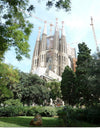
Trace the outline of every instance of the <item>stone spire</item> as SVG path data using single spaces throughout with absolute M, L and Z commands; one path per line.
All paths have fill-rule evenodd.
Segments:
M 41 41 L 40 43 L 39 54 L 39 67 L 40 67 L 44 68 L 46 64 L 46 55 L 47 41 L 47 23 L 48 22 L 44 21 L 44 28 Z
M 51 22 L 50 27 L 50 36 L 52 36 L 52 28 L 53 24 Z
M 52 69 L 54 73 L 58 74 L 58 56 L 59 52 L 58 54 L 59 50 L 59 31 L 58 22 L 58 18 L 56 18 L 56 22 L 55 31 L 53 42 L 53 54 L 52 65 Z
M 47 34 L 47 21 L 44 21 L 44 27 L 43 34 Z
M 34 72 L 37 68 L 38 67 L 38 63 L 39 49 L 39 44 L 40 46 L 39 42 L 40 44 L 40 39 L 41 27 L 39 27 L 39 30 L 36 42 L 33 54 L 32 62 L 31 71 L 33 74 Z
M 37 38 L 35 47 L 34 52 L 34 56 L 38 56 L 39 50 L 39 43 L 40 39 L 41 27 L 39 27 L 39 30 Z
M 59 31 L 58 24 L 58 18 L 56 18 L 56 26 L 55 31 Z
M 37 41 L 40 41 L 40 39 L 41 27 L 39 27 L 39 33 L 38 31 Z
M 62 36 L 65 36 L 64 24 L 64 21 L 62 21 Z
M 60 48 L 60 76 L 64 70 L 65 66 L 68 65 L 67 59 L 68 61 L 67 48 L 66 37 L 64 27 L 64 21 L 62 21 L 62 28 L 61 35 Z

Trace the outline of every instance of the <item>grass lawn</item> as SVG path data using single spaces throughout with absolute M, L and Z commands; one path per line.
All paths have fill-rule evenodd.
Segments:
M 0 117 L 0 127 L 34 127 L 29 125 L 29 124 L 33 117 L 31 116 L 27 117 L 29 116 L 26 117 L 24 116 L 21 116 L 17 117 Z M 61 119 L 53 117 L 42 117 L 43 123 L 44 124 L 40 127 L 63 127 L 64 125 L 63 126 L 63 121 Z M 93 124 L 81 121 L 76 121 L 76 120 L 72 122 L 70 127 L 100 127 L 100 125 Z
M 28 116 L 30 117 L 26 116 L 28 117 L 22 116 L 18 117 L 0 117 L 0 127 L 34 127 L 29 125 L 30 121 L 34 118 L 32 116 Z M 44 124 L 40 127 L 55 127 L 59 126 L 57 127 L 61 126 L 62 122 L 63 124 L 62 120 L 57 119 L 59 118 L 51 117 L 42 117 L 43 123 Z

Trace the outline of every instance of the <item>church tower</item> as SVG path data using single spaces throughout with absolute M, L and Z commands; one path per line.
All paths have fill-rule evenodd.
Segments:
M 46 20 L 44 23 L 44 27 L 42 35 L 42 37 L 40 40 L 41 28 L 39 28 L 38 36 L 37 37 L 36 44 L 34 50 L 32 61 L 31 72 L 34 74 L 36 74 L 43 77 L 44 78 L 45 76 L 45 78 L 50 80 L 55 79 L 61 81 L 61 76 L 64 70 L 66 65 L 70 66 L 75 72 L 75 63 L 73 63 L 76 58 L 75 53 L 75 49 L 72 48 L 67 46 L 66 40 L 66 36 L 64 28 L 64 21 L 62 21 L 61 36 L 60 38 L 60 34 L 59 30 L 60 30 L 58 26 L 58 19 L 56 19 L 56 22 L 54 35 L 52 35 L 52 24 L 50 24 L 50 33 L 48 37 L 47 34 L 47 24 Z
M 62 29 L 61 34 L 60 46 L 59 53 L 59 61 L 60 65 L 59 74 L 60 76 L 64 70 L 65 66 L 68 65 L 67 59 L 68 60 L 67 50 L 67 46 L 65 33 L 64 26 L 64 21 L 62 21 L 62 27 L 61 31 Z
M 39 62 L 39 55 L 40 43 L 40 39 L 41 27 L 39 27 L 39 30 L 36 42 L 35 47 L 33 54 L 33 55 L 32 61 L 31 72 L 33 72 L 37 69 Z
M 59 50 L 59 30 L 58 23 L 58 19 L 56 17 L 56 23 L 54 37 L 53 50 L 53 64 L 52 62 L 53 66 L 53 72 L 59 75 L 58 66 L 59 68 L 58 64 L 58 60 Z
M 39 67 L 45 67 L 46 65 L 46 54 L 47 40 L 47 22 L 45 20 L 44 24 L 44 28 L 42 36 L 42 39 L 40 43 L 40 48 L 39 51 L 40 49 L 39 56 Z

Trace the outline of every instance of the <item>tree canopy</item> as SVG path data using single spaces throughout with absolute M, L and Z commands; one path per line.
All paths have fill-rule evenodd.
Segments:
M 14 47 L 16 54 L 16 58 L 19 60 L 21 60 L 23 55 L 26 57 L 29 57 L 29 46 L 28 42 L 29 36 L 31 32 L 31 28 L 33 27 L 25 17 L 21 10 L 21 9 L 26 10 L 28 5 L 28 0 L 1 0 L 0 3 L 0 58 L 1 60 L 4 56 L 4 53 L 12 47 Z
M 70 66 L 66 66 L 64 71 L 62 75 L 61 87 L 62 97 L 65 102 L 66 103 L 70 105 L 74 105 L 75 103 L 75 99 L 76 101 L 75 96 L 75 80 L 76 76 L 75 78 L 75 73 L 73 72 L 71 68 L 68 67 Z
M 52 98 L 54 100 L 58 99 L 56 98 L 61 98 L 62 97 L 61 92 L 61 83 L 56 81 L 50 81 L 52 82 L 47 82 L 46 85 L 47 89 L 48 88 L 50 92 L 50 98 Z
M 91 90 L 92 98 L 92 102 L 93 100 L 94 104 L 98 104 L 96 103 L 100 102 L 100 52 L 97 53 L 92 56 L 91 66 L 90 64 L 91 71 L 90 69 L 89 83 Z
M 43 104 L 44 100 L 47 100 L 48 102 L 49 98 L 49 90 L 43 85 L 45 85 L 45 81 L 39 77 L 39 76 L 27 73 L 24 73 L 22 72 L 18 75 L 20 76 L 19 83 L 13 85 L 11 90 L 13 91 L 14 97 L 15 99 L 19 99 L 21 100 L 23 104 L 31 105 L 31 104 L 35 103 L 40 105 Z
M 46 4 L 49 8 L 53 6 L 54 6 L 59 9 L 64 9 L 66 11 L 70 11 L 71 9 L 71 0 L 57 0 L 59 1 L 55 0 L 48 0 L 48 2 L 46 2 Z
M 16 83 L 20 82 L 19 81 L 19 79 L 18 70 L 16 69 L 14 69 L 14 67 L 10 65 L 5 64 L 1 62 L 0 63 L 0 100 L 1 102 L 5 101 L 5 100 L 10 98 L 13 97 L 13 94 L 11 90 L 10 91 L 11 84 Z
M 90 102 L 91 97 L 90 99 L 91 95 L 91 92 L 89 92 L 89 82 L 88 77 L 89 79 L 89 73 L 91 69 L 90 70 L 90 66 L 92 58 L 90 54 L 91 51 L 84 42 L 83 43 L 78 45 L 79 51 L 77 61 L 76 73 L 77 81 L 77 85 L 76 83 L 77 88 L 76 93 L 77 91 L 77 98 L 79 98 L 78 100 L 81 105 L 83 104 L 88 105 L 89 105 L 91 101 Z

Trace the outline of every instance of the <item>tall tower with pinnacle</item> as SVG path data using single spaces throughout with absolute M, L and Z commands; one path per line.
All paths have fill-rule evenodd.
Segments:
M 69 47 L 67 47 L 66 36 L 64 28 L 64 21 L 62 21 L 61 36 L 60 38 L 60 30 L 58 24 L 58 20 L 56 17 L 56 22 L 54 35 L 52 35 L 52 24 L 50 24 L 50 32 L 48 37 L 47 34 L 47 23 L 45 20 L 44 25 L 44 29 L 42 34 L 42 38 L 40 40 L 41 29 L 39 26 L 39 30 L 37 38 L 36 43 L 33 54 L 31 70 L 31 73 L 36 74 L 42 77 L 44 77 L 50 79 L 50 80 L 55 79 L 60 81 L 61 80 L 61 76 L 64 70 L 65 66 L 70 66 L 73 70 L 73 64 L 72 60 L 74 59 L 75 61 L 76 57 L 75 49 L 73 49 Z
M 32 63 L 31 68 L 31 72 L 35 71 L 37 68 L 39 64 L 39 59 L 40 45 L 40 39 L 41 27 L 39 27 L 39 30 L 36 42 L 33 54 Z
M 40 49 L 39 56 L 39 67 L 45 67 L 46 65 L 46 54 L 47 40 L 47 24 L 46 26 L 47 22 L 45 20 L 44 22 L 44 28 L 42 36 L 42 39 L 40 43 L 40 47 L 39 51 Z

